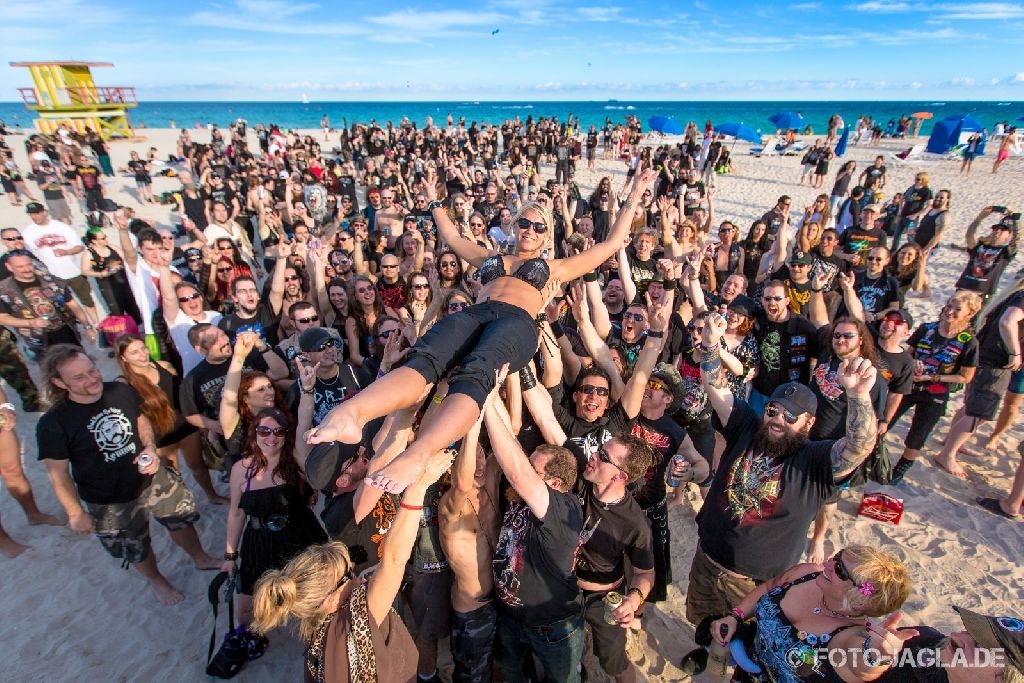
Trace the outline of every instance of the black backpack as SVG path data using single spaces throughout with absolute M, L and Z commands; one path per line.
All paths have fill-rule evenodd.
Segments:
M 208 664 L 206 670 L 207 675 L 222 679 L 228 679 L 237 675 L 249 659 L 247 642 L 236 634 L 233 610 L 233 597 L 235 590 L 237 576 L 231 576 L 226 572 L 220 572 L 212 581 L 208 590 L 208 598 L 212 608 L 214 620 L 208 651 Z M 228 617 L 228 629 L 224 636 L 222 647 L 214 654 L 220 593 L 223 587 Z

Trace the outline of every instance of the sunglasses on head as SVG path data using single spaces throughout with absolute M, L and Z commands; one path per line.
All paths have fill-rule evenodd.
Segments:
M 583 394 L 589 396 L 596 395 L 602 397 L 607 397 L 609 394 L 609 389 L 604 387 L 600 387 L 593 385 L 586 384 L 579 387 L 578 391 Z
M 315 314 L 304 318 L 296 318 L 295 322 L 299 323 L 306 324 L 313 322 L 318 322 L 320 319 L 319 315 Z
M 518 227 L 521 229 L 533 228 L 534 232 L 541 235 L 547 231 L 547 225 L 542 222 L 537 222 L 531 221 L 527 218 L 521 216 L 518 220 Z
M 282 427 L 271 427 L 262 425 L 256 427 L 256 431 L 257 435 L 265 437 L 268 436 L 284 436 L 288 431 Z
M 628 473 L 621 467 L 612 461 L 610 454 L 602 447 L 599 447 L 595 453 L 596 457 L 602 462 L 613 466 L 628 477 Z
M 787 424 L 791 425 L 796 423 L 800 416 L 795 415 L 787 409 L 776 403 L 769 403 L 765 409 L 765 415 L 770 418 L 774 418 L 782 415 Z

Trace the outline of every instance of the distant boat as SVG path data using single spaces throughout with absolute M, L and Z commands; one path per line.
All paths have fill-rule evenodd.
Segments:
M 1001 102 L 996 104 L 998 105 L 996 106 L 1009 106 L 1012 104 L 1009 102 Z
M 302 103 L 305 104 L 309 104 L 310 101 L 305 93 L 303 93 L 302 96 Z
M 947 104 L 944 102 L 934 102 L 933 101 L 932 106 L 944 106 Z

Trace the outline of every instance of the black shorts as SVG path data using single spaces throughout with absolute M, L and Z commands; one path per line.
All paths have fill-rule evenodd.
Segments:
M 605 619 L 605 608 L 604 597 L 608 591 L 588 591 L 584 590 L 585 618 L 591 629 L 593 640 L 594 653 L 605 672 L 611 676 L 616 676 L 626 671 L 629 665 L 629 660 L 626 654 L 626 629 L 616 624 L 609 624 Z
M 969 416 L 989 421 L 995 420 L 999 412 L 1003 397 L 1008 393 L 1012 371 L 1005 368 L 995 368 L 979 366 L 973 380 L 967 387 L 964 399 L 964 411 Z
M 78 298 L 81 302 L 83 306 L 89 308 L 94 306 L 94 301 L 92 295 L 90 284 L 85 277 L 80 275 L 66 280 L 65 281 L 68 286 Z
M 435 572 L 406 571 L 407 597 L 418 640 L 437 641 L 450 633 L 449 617 L 451 609 L 451 572 L 448 568 Z
M 492 679 L 492 656 L 496 629 L 497 611 L 495 605 L 492 601 L 476 609 L 465 613 L 452 610 L 451 621 L 450 646 L 454 667 L 452 679 L 453 683 L 489 683 Z
M 905 439 L 906 448 L 914 450 L 922 449 L 934 429 L 946 412 L 949 394 L 933 394 L 921 389 L 914 389 L 911 393 L 904 396 L 890 424 L 890 430 L 906 412 L 913 408 L 914 412 L 911 425 Z
M 509 372 L 516 372 L 526 366 L 537 349 L 537 328 L 535 322 L 525 310 L 517 306 L 499 301 L 489 301 L 471 306 L 455 314 L 446 316 L 421 337 L 413 348 L 405 365 L 415 370 L 424 377 L 428 384 L 436 384 L 439 378 L 450 372 L 448 392 L 468 395 L 481 407 L 495 385 L 496 373 L 504 364 L 509 363 Z

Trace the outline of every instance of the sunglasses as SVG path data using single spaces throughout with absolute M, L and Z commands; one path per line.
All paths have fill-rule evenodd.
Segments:
M 637 322 L 645 322 L 645 317 L 643 314 L 637 313 L 624 312 L 622 315 L 623 320 L 631 320 Z
M 357 295 L 358 293 L 359 295 L 371 293 L 375 291 L 373 288 L 363 288 L 359 289 L 355 289 Z
M 331 348 L 336 348 L 336 341 L 332 339 L 328 339 L 321 343 L 318 348 L 317 351 L 321 352 Z
M 614 462 L 612 460 L 610 455 L 603 447 L 599 447 L 594 455 L 602 462 L 613 466 L 628 477 L 628 472 Z
M 449 312 L 455 312 L 460 311 L 465 308 L 469 306 L 469 304 L 465 302 L 451 302 L 448 306 Z
M 831 335 L 834 340 L 852 340 L 858 336 L 858 332 L 847 332 L 843 333 L 835 332 Z
M 24 241 L 24 238 L 19 236 L 20 237 L 6 237 L 2 238 L 3 241 L 10 242 Z
M 596 396 L 605 397 L 609 396 L 609 389 L 604 387 L 600 387 L 593 385 L 581 385 L 578 390 L 581 393 L 587 396 L 598 395 Z
M 532 228 L 536 234 L 544 234 L 547 230 L 547 225 L 542 222 L 534 222 L 524 217 L 520 217 L 517 222 L 520 229 Z
M 320 319 L 319 315 L 313 315 L 308 317 L 302 318 L 296 318 L 295 322 L 299 323 L 306 324 L 313 322 L 318 322 Z
M 420 290 L 429 289 L 431 285 L 420 283 L 422 284 L 417 284 L 413 285 L 413 289 L 416 290 Z
M 769 403 L 765 409 L 765 415 L 770 418 L 774 418 L 782 415 L 786 423 L 792 425 L 796 423 L 799 418 L 787 409 L 776 403 Z
M 268 436 L 283 436 L 287 433 L 287 429 L 280 427 L 256 426 L 256 430 L 257 435 L 265 437 Z
M 199 293 L 194 293 L 190 295 L 183 297 L 178 297 L 178 303 L 186 303 L 202 297 Z
M 652 379 L 647 382 L 647 387 L 653 391 L 663 391 L 669 394 L 668 388 L 661 382 L 657 380 Z
M 386 331 L 382 331 L 378 336 L 382 339 L 389 339 L 392 335 L 400 333 L 400 330 L 396 329 Z
M 285 277 L 285 281 L 300 281 L 302 277 L 295 275 L 291 276 L 287 276 Z
M 836 576 L 843 581 L 848 581 L 856 585 L 856 581 L 852 577 L 842 558 L 842 551 L 840 551 L 834 555 L 832 559 Z
M 223 268 L 219 268 L 216 270 L 220 273 L 229 273 L 233 271 L 233 267 L 225 267 Z
M 457 263 L 453 261 L 443 261 L 439 263 L 439 268 L 457 268 Z
M 780 296 L 771 296 L 763 295 L 761 300 L 767 301 L 771 301 L 778 302 L 782 301 L 786 297 Z
M 894 325 L 907 324 L 905 320 L 901 316 L 897 315 L 888 315 L 883 318 L 883 320 L 891 323 Z
M 875 262 L 880 262 L 884 261 L 884 257 L 872 257 L 870 256 L 865 259 L 866 261 Z

